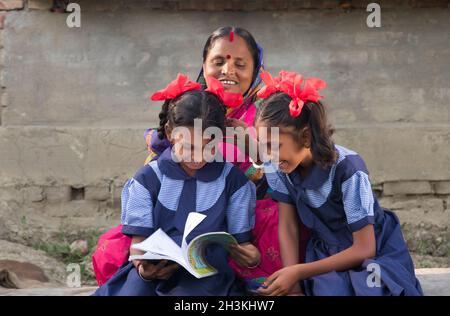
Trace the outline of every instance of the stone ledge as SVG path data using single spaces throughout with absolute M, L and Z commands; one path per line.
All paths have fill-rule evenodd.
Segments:
M 0 296 L 88 296 L 92 294 L 96 289 L 96 287 L 67 288 L 62 287 L 58 288 L 42 288 L 20 289 L 5 289 L 0 287 Z
M 28 9 L 33 10 L 49 10 L 52 8 L 53 4 L 53 0 L 28 0 Z
M 19 10 L 24 8 L 24 0 L 1 0 L 0 3 L 0 11 L 2 11 Z
M 400 181 L 398 182 L 387 182 L 383 184 L 383 195 L 389 196 L 396 195 L 412 195 L 433 194 L 432 184 L 428 181 Z
M 432 268 L 428 269 L 416 269 L 416 275 L 421 283 L 423 291 L 426 296 L 450 296 L 450 268 Z
M 434 187 L 434 190 L 435 194 L 442 195 L 450 195 L 450 181 L 439 181 L 441 182 L 437 182 L 433 183 Z

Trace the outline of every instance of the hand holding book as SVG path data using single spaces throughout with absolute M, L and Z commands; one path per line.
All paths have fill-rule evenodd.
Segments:
M 207 216 L 201 213 L 191 212 L 188 216 L 185 226 L 181 248 L 160 228 L 149 237 L 143 241 L 132 246 L 133 249 L 137 249 L 146 252 L 142 255 L 134 255 L 130 256 L 129 260 L 168 260 L 176 262 L 197 278 L 203 278 L 217 273 L 216 269 L 208 264 L 204 255 L 204 250 L 209 244 L 214 243 L 222 245 L 225 249 L 229 250 L 231 245 L 238 245 L 237 241 L 231 234 L 224 232 L 213 232 L 202 234 L 196 237 L 187 244 L 186 239 L 189 233 Z M 173 271 L 169 267 L 168 265 L 169 272 Z
M 180 266 L 176 263 L 165 260 L 142 260 L 138 267 L 140 276 L 147 280 L 158 279 L 165 280 L 170 278 L 175 271 L 179 269 Z
M 248 242 L 249 243 L 230 245 L 229 249 L 231 257 L 241 266 L 249 268 L 255 268 L 260 262 L 261 255 L 258 249 L 252 244 Z

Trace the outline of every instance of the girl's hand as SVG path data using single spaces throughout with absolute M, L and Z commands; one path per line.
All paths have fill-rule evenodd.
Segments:
M 246 243 L 239 245 L 230 245 L 230 254 L 233 259 L 241 266 L 246 267 L 255 267 L 260 263 L 261 255 L 259 251 L 255 246 L 250 243 Z
M 179 265 L 175 263 L 167 265 L 168 260 L 162 260 L 156 265 L 147 260 L 142 260 L 137 267 L 140 275 L 145 279 L 150 280 L 157 279 L 166 280 L 170 278 L 173 274 L 179 267 Z
M 289 295 L 293 295 L 299 289 L 298 282 L 300 281 L 299 272 L 299 265 L 295 265 L 293 266 L 289 266 L 281 269 L 272 274 L 264 283 L 263 285 L 265 288 L 258 289 L 258 293 L 261 295 L 276 296 Z

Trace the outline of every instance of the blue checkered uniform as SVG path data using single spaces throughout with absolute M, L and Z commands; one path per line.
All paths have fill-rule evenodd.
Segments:
M 256 188 L 238 168 L 227 162 L 209 162 L 192 177 L 188 176 L 180 166 L 171 158 L 171 148 L 167 148 L 159 158 L 140 169 L 135 176 L 127 181 L 122 192 L 122 208 L 121 221 L 123 225 L 122 232 L 128 235 L 149 236 L 160 227 L 180 246 L 187 217 L 190 212 L 200 212 L 208 216 L 187 236 L 187 243 L 200 234 L 217 231 L 226 231 L 233 235 L 239 243 L 252 241 L 252 231 L 255 222 Z M 234 273 L 228 265 L 226 251 L 218 245 L 210 245 L 205 254 L 207 261 L 220 272 L 215 275 L 198 280 L 188 272 L 181 268 L 168 280 L 146 282 L 140 279 L 132 263 L 127 263 L 105 284 L 97 290 L 97 295 L 236 295 L 244 294 L 244 289 L 236 279 Z
M 302 285 L 307 295 L 422 295 L 421 287 L 415 276 L 413 263 L 402 235 L 398 218 L 391 212 L 380 207 L 372 191 L 367 168 L 362 158 L 355 152 L 337 145 L 338 160 L 331 166 L 325 169 L 314 164 L 306 178 L 302 178 L 297 171 L 287 174 L 282 173 L 269 163 L 265 165 L 266 176 L 273 191 L 272 197 L 278 201 L 294 205 L 302 222 L 311 230 L 312 236 L 307 246 L 305 262 L 313 262 L 333 255 L 350 247 L 353 242 L 353 233 L 370 224 L 374 225 L 376 241 L 376 257 L 364 261 L 362 265 L 351 270 L 339 272 L 335 271 L 303 280 Z M 372 262 L 381 268 L 381 286 L 377 287 L 368 286 L 367 280 L 371 272 Z

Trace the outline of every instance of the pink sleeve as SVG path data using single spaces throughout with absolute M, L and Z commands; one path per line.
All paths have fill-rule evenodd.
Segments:
M 249 156 L 241 152 L 235 145 L 228 143 L 224 143 L 219 146 L 222 150 L 222 153 L 226 161 L 230 162 L 239 167 L 242 172 L 246 173 L 252 165 Z M 245 110 L 240 110 L 230 113 L 229 118 L 235 118 L 245 122 L 249 127 L 253 126 L 254 120 L 256 113 L 256 107 L 253 103 Z M 250 133 L 252 137 L 255 137 L 254 133 Z

